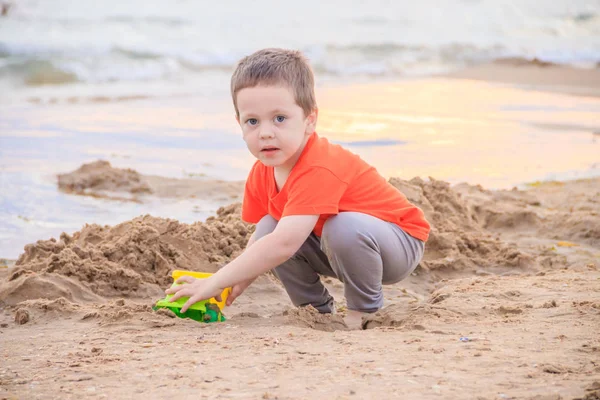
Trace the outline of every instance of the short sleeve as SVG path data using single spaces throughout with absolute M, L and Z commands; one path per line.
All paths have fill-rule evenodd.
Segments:
M 259 183 L 255 173 L 256 172 L 254 167 L 251 171 L 245 184 L 242 206 L 242 220 L 249 223 L 257 223 L 268 213 L 267 208 L 267 204 L 261 200 L 261 198 L 258 193 L 258 187 Z
M 294 179 L 289 186 L 288 193 L 288 199 L 281 217 L 293 215 L 307 215 L 338 214 L 340 200 L 344 194 L 348 185 L 326 168 L 320 167 L 312 167 L 299 176 Z

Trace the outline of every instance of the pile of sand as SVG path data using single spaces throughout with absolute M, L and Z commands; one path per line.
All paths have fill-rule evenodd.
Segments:
M 292 325 L 304 327 L 322 331 L 331 332 L 338 330 L 349 330 L 342 316 L 338 314 L 322 314 L 316 309 L 310 305 L 305 307 L 295 308 L 286 311 L 284 314 L 287 318 L 287 322 Z
M 243 195 L 244 181 L 226 181 L 206 178 L 200 173 L 197 178 L 181 179 L 142 174 L 132 169 L 122 169 L 113 167 L 108 161 L 99 160 L 91 163 L 84 164 L 74 171 L 58 175 L 58 189 L 69 194 L 88 196 L 113 200 L 141 202 L 148 199 L 148 195 L 160 198 L 197 198 L 206 201 L 214 201 L 224 204 L 237 200 Z
M 446 182 L 432 179 L 425 181 L 417 177 L 408 182 L 394 177 L 389 182 L 406 195 L 409 200 L 423 210 L 427 219 L 432 224 L 432 229 L 421 268 L 433 274 L 439 279 L 469 275 L 479 272 L 492 273 L 505 273 L 518 268 L 522 269 L 533 266 L 532 257 L 523 253 L 515 245 L 501 241 L 478 223 L 478 217 L 464 198 Z
M 535 190 L 523 191 L 514 189 L 510 190 L 494 191 L 486 190 L 480 186 L 462 184 L 455 187 L 454 191 L 461 195 L 480 226 L 491 232 L 506 234 L 522 234 L 564 241 L 569 240 L 595 247 L 600 246 L 600 178 L 580 181 L 535 183 L 531 185 Z
M 72 172 L 58 175 L 58 186 L 60 190 L 71 193 L 82 194 L 98 191 L 117 192 L 128 192 L 133 194 L 148 193 L 152 192 L 149 186 L 138 172 L 131 169 L 121 169 L 112 167 L 108 161 L 99 160 L 84 165 Z
M 414 202 L 420 205 L 434 226 L 422 265 L 435 275 L 441 267 L 445 271 L 436 277 L 443 279 L 463 274 L 466 278 L 447 281 L 423 303 L 409 305 L 399 302 L 381 310 L 364 323 L 366 327 L 391 326 L 424 331 L 430 320 L 441 320 L 459 325 L 472 318 L 480 323 L 484 315 L 492 324 L 515 316 L 532 315 L 531 321 L 535 320 L 535 309 L 558 307 L 551 294 L 561 291 L 560 285 L 567 286 L 561 278 L 567 270 L 571 271 L 569 278 L 582 288 L 580 302 L 573 305 L 579 313 L 584 313 L 578 305 L 587 304 L 590 315 L 600 315 L 600 303 L 588 295 L 598 290 L 597 271 L 600 266 L 600 178 L 579 181 L 535 183 L 530 190 L 511 190 L 489 191 L 478 185 L 461 184 L 451 188 L 447 183 L 433 180 L 426 182 L 417 179 L 407 182 L 392 180 Z M 522 267 L 518 276 L 472 277 L 490 271 L 502 272 L 502 265 L 509 271 L 513 267 Z M 453 272 L 448 274 L 448 259 Z M 484 266 L 483 270 L 472 270 L 477 266 Z M 515 288 L 506 292 L 505 287 Z
M 172 326 L 176 322 L 168 320 L 177 317 L 172 311 L 163 308 L 154 313 L 150 304 L 140 304 L 120 299 L 109 301 L 103 303 L 83 304 L 72 302 L 62 297 L 51 300 L 44 299 L 28 300 L 19 303 L 15 308 L 15 323 L 22 325 L 34 320 L 65 317 L 70 318 L 74 316 L 82 321 L 89 320 L 97 321 L 101 325 L 114 324 L 133 319 L 150 323 L 150 327 L 159 327 Z
M 71 235 L 64 233 L 58 239 L 42 240 L 26 246 L 24 252 L 17 261 L 14 270 L 0 288 L 0 299 L 9 304 L 14 304 L 27 299 L 44 298 L 51 299 L 64 297 L 72 301 L 100 301 L 101 297 L 128 296 L 154 296 L 171 283 L 170 272 L 177 269 L 211 272 L 237 255 L 244 248 L 254 228 L 239 219 L 239 203 L 218 210 L 216 217 L 209 218 L 205 223 L 184 224 L 173 220 L 153 217 L 148 215 L 114 226 L 86 225 L 82 230 Z

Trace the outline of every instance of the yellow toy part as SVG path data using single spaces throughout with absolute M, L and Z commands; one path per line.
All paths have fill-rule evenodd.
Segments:
M 190 276 L 199 279 L 205 279 L 213 275 L 212 273 L 201 272 L 180 270 L 174 270 L 171 275 L 174 280 L 175 281 L 183 276 Z M 223 290 L 221 294 L 222 301 L 218 301 L 214 298 L 209 299 L 209 302 L 217 305 L 221 311 L 225 306 L 226 300 L 231 292 L 231 288 L 229 287 Z

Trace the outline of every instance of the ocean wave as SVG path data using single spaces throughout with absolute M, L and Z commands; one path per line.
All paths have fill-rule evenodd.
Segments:
M 233 68 L 238 59 L 245 55 L 241 53 L 237 54 L 233 53 L 228 54 L 203 52 L 201 51 L 193 52 L 182 50 L 164 50 L 141 48 L 137 48 L 115 47 L 114 52 L 134 59 L 157 60 L 171 59 L 175 61 L 185 68 L 199 71 L 211 69 L 228 69 Z
M 56 66 L 53 62 L 45 60 L 22 60 L 24 61 L 6 62 L 0 65 L 0 76 L 7 80 L 16 78 L 22 81 L 25 85 L 32 86 L 36 86 L 52 84 L 65 84 L 79 81 L 77 75 L 71 71 L 66 70 Z
M 76 82 L 93 83 L 164 80 L 183 73 L 200 74 L 207 72 L 231 72 L 237 61 L 246 53 L 239 51 L 220 52 L 190 51 L 184 48 L 129 46 L 120 46 L 89 48 L 69 48 L 9 46 L 0 42 L 0 79 L 20 82 L 28 86 L 72 84 Z M 435 46 L 386 42 L 343 45 L 336 44 L 313 46 L 303 49 L 318 74 L 327 77 L 351 77 L 355 76 L 378 77 L 412 76 L 442 73 L 469 65 L 512 57 L 544 63 L 572 63 L 583 60 L 594 66 L 599 57 L 594 53 L 582 51 L 565 54 L 541 53 L 532 56 L 512 53 L 502 45 L 478 46 L 468 43 L 452 43 Z
M 467 65 L 482 62 L 509 55 L 509 51 L 500 45 L 481 47 L 465 43 L 453 43 L 437 46 L 428 46 L 416 44 L 378 43 L 371 44 L 333 45 L 308 49 L 307 53 L 316 71 L 337 76 L 351 76 L 355 75 L 378 76 L 428 75 L 434 73 L 441 73 Z
M 368 43 L 343 46 L 333 45 L 326 47 L 326 53 L 333 55 L 339 54 L 349 56 L 357 55 L 362 58 L 369 59 L 383 60 L 388 59 L 396 59 L 410 61 L 422 61 L 439 60 L 452 63 L 453 62 L 476 61 L 493 58 L 504 54 L 508 51 L 505 47 L 499 44 L 490 46 L 478 46 L 468 43 L 451 43 L 435 46 L 415 45 L 391 43 Z
M 581 12 L 576 14 L 568 17 L 568 18 L 576 23 L 585 24 L 591 22 L 596 19 L 600 18 L 600 15 L 596 13 L 590 12 Z
M 60 49 L 49 46 L 10 46 L 0 42 L 0 79 L 21 83 L 27 86 L 54 85 L 68 84 L 77 82 L 94 83 L 128 81 L 161 80 L 172 75 L 181 69 L 180 63 L 176 60 L 158 53 L 125 51 L 119 48 L 66 48 Z
M 61 46 L 57 44 L 17 44 L 0 41 L 0 58 L 17 57 L 28 57 L 32 59 L 55 57 L 68 57 L 75 58 L 93 56 L 100 57 L 109 53 L 112 47 L 108 45 L 102 46 L 97 45 L 93 46 L 82 46 L 78 47 L 66 46 Z
M 28 86 L 69 84 L 76 82 L 96 83 L 126 81 L 145 81 L 160 80 L 174 76 L 181 72 L 196 73 L 211 71 L 231 71 L 242 54 L 222 54 L 203 52 L 191 52 L 171 50 L 162 51 L 155 49 L 127 47 L 121 46 L 103 50 L 97 49 L 72 49 L 60 51 L 52 48 L 10 47 L 0 43 L 0 79 L 22 83 Z
M 125 15 L 120 16 L 108 16 L 105 20 L 109 22 L 116 22 L 126 24 L 144 23 L 161 25 L 181 27 L 180 26 L 192 25 L 194 21 L 182 18 L 177 17 L 155 16 L 136 17 Z

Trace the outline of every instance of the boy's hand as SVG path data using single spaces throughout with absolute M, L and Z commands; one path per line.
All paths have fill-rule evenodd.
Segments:
M 197 279 L 190 276 L 182 276 L 175 282 L 181 286 L 172 287 L 164 291 L 168 294 L 174 294 L 168 301 L 172 302 L 182 297 L 190 297 L 181 309 L 181 312 L 185 312 L 192 305 L 197 302 L 215 297 L 216 301 L 221 301 L 221 293 L 223 289 L 216 286 L 213 279 L 209 278 L 203 279 Z
M 256 279 L 251 279 L 239 283 L 234 285 L 233 284 L 232 290 L 226 301 L 226 305 L 229 306 L 234 302 L 236 298 L 244 292 L 244 290 Z

